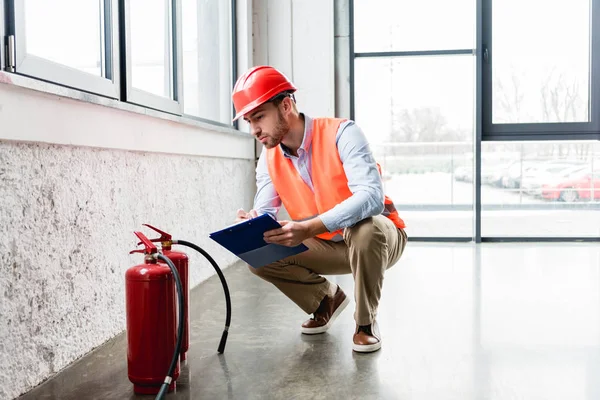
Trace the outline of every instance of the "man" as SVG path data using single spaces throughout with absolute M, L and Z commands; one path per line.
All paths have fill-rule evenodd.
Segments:
M 385 271 L 399 260 L 407 241 L 404 222 L 400 219 L 390 199 L 384 196 L 379 167 L 375 162 L 364 134 L 353 121 L 330 118 L 312 118 L 298 112 L 293 94 L 297 89 L 284 75 L 272 67 L 261 66 L 252 68 L 239 78 L 234 88 L 232 97 L 236 112 L 235 120 L 242 117 L 249 123 L 252 135 L 265 146 L 257 165 L 257 192 L 254 202 L 254 209 L 249 212 L 238 210 L 236 222 L 266 213 L 275 219 L 282 203 L 293 221 L 279 221 L 283 228 L 265 232 L 264 241 L 292 247 L 303 242 L 310 250 L 257 269 L 250 267 L 250 271 L 274 285 L 308 314 L 313 317 L 302 324 L 301 333 L 316 334 L 325 332 L 350 301 L 341 288 L 325 279 L 322 275 L 352 273 L 354 279 L 356 308 L 354 316 L 356 323 L 353 339 L 353 351 L 370 352 L 381 349 L 381 339 L 376 320 Z

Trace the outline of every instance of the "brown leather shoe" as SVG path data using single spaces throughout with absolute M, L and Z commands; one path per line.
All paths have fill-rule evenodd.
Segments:
M 338 287 L 334 297 L 326 296 L 321 302 L 317 310 L 313 313 L 313 317 L 302 324 L 301 332 L 305 334 L 318 334 L 326 332 L 334 321 L 349 303 L 349 300 L 339 286 Z
M 381 348 L 382 341 L 377 322 L 374 322 L 373 324 L 363 327 L 357 327 L 356 331 L 353 337 L 353 350 L 357 352 L 366 353 L 377 351 Z

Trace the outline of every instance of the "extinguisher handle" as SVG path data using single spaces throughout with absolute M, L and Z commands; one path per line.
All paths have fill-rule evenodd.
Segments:
M 172 235 L 157 228 L 148 224 L 143 224 L 143 226 L 145 226 L 153 230 L 161 235 L 161 237 L 159 238 L 153 239 L 149 241 L 153 242 L 158 242 L 171 241 L 172 237 Z
M 144 250 L 134 250 L 131 252 L 139 252 L 147 254 L 154 254 L 158 252 L 157 248 L 142 232 L 136 231 L 135 230 L 135 235 L 141 240 L 141 244 L 143 244 L 145 248 Z

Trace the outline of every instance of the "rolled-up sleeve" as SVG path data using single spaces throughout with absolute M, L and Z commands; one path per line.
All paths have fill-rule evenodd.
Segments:
M 340 126 L 336 140 L 338 150 L 348 181 L 348 186 L 353 195 L 330 210 L 320 215 L 321 221 L 330 232 L 352 226 L 365 218 L 381 214 L 384 209 L 384 193 L 382 180 L 368 142 L 362 130 L 352 121 L 348 121 Z
M 257 164 L 256 171 L 256 177 L 257 191 L 254 200 L 254 210 L 260 215 L 265 213 L 270 215 L 273 219 L 277 219 L 277 215 L 281 206 L 281 200 L 269 175 L 266 160 L 266 151 L 262 151 Z

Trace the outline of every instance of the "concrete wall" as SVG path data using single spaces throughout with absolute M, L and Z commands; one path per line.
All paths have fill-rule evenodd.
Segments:
M 192 125 L 146 115 L 141 108 L 122 109 L 80 101 L 57 95 L 0 83 L 0 399 L 10 399 L 33 387 L 125 329 L 124 275 L 127 268 L 141 262 L 142 256 L 127 254 L 136 245 L 134 230 L 149 232 L 142 224 L 150 223 L 203 247 L 225 268 L 237 260 L 208 238 L 208 233 L 232 222 L 236 207 L 250 207 L 254 193 L 254 146 L 251 137 L 228 132 L 228 128 Z M 212 267 L 201 256 L 191 255 L 191 287 L 214 274 Z M 18 78 L 0 71 L 0 82 Z

